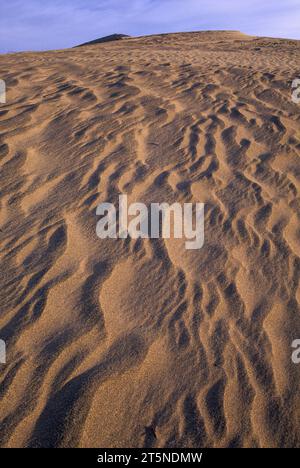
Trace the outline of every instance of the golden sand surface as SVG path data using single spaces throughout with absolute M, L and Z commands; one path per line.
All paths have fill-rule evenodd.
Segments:
M 147 36 L 65 50 L 0 55 L 0 76 L 7 84 L 7 104 L 0 104 L 0 178 L 1 200 L 0 221 L 1 289 L 0 337 L 7 343 L 7 364 L 0 364 L 0 439 L 2 447 L 291 447 L 300 446 L 300 367 L 291 361 L 291 342 L 300 336 L 300 106 L 291 101 L 291 82 L 300 75 L 300 41 L 252 37 L 236 32 L 221 31 Z M 96 235 L 96 206 L 103 201 L 116 202 L 119 193 L 127 194 L 130 202 L 205 202 L 205 243 L 200 250 L 186 251 L 183 239 L 99 239 Z

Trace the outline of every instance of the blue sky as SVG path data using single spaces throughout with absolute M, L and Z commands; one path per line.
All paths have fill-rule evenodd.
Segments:
M 300 0 L 51 0 L 0 0 L 0 52 L 31 50 L 43 50 L 70 47 L 80 43 L 113 33 L 123 33 L 131 35 L 140 35 L 164 32 L 189 31 L 215 29 L 232 29 L 255 35 L 295 38 L 300 39 Z

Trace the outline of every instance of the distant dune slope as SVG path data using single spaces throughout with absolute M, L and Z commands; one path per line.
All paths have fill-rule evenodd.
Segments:
M 148 36 L 54 52 L 13 54 L 0 56 L 0 77 L 7 82 L 7 103 L 0 106 L 1 212 L 0 337 L 7 343 L 7 365 L 0 364 L 0 442 L 3 447 L 294 447 L 300 444 L 299 367 L 291 362 L 291 342 L 300 336 L 300 164 L 300 106 L 291 101 L 291 82 L 300 72 L 300 43 L 296 41 L 250 37 L 237 32 L 208 32 Z M 205 247 L 195 252 L 184 250 L 184 240 L 143 239 L 101 240 L 96 237 L 96 206 L 103 201 L 117 202 L 118 193 L 128 193 L 129 202 L 205 202 Z
M 78 47 L 89 45 L 92 45 L 100 43 L 109 42 L 119 40 L 121 40 L 125 38 L 127 38 L 130 36 L 123 34 L 113 34 L 108 36 L 107 36 L 96 39 L 79 45 Z

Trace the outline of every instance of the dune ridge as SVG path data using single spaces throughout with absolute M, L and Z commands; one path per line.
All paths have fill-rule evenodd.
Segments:
M 291 83 L 300 71 L 300 41 L 250 37 L 237 32 L 207 32 L 147 36 L 53 52 L 13 54 L 0 57 L 0 75 L 7 83 L 7 103 L 0 107 L 1 205 L 0 217 L 1 259 L 0 338 L 7 342 L 7 365 L 0 364 L 0 444 L 4 447 L 295 447 L 300 445 L 299 368 L 291 362 L 291 342 L 300 336 L 300 197 L 300 107 L 291 101 Z M 127 193 L 131 202 L 205 202 L 205 243 L 201 251 L 185 251 L 183 239 L 100 240 L 96 236 L 96 205 L 106 200 L 117 204 L 118 193 Z

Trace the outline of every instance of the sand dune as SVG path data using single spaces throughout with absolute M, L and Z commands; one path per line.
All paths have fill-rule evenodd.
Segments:
M 7 81 L 7 103 L 0 107 L 1 203 L 1 297 L 0 338 L 7 342 L 7 365 L 0 364 L 0 440 L 3 447 L 293 447 L 300 445 L 299 367 L 291 362 L 291 342 L 300 336 L 300 106 L 291 101 L 291 83 L 300 71 L 300 43 L 296 41 L 252 37 L 236 32 L 223 31 L 148 36 L 54 52 L 13 54 L 0 57 L 0 76 Z M 145 239 L 101 240 L 96 236 L 96 206 L 103 201 L 116 202 L 119 193 L 127 193 L 130 201 L 155 202 L 205 202 L 205 244 L 200 251 L 186 251 L 182 240 Z

